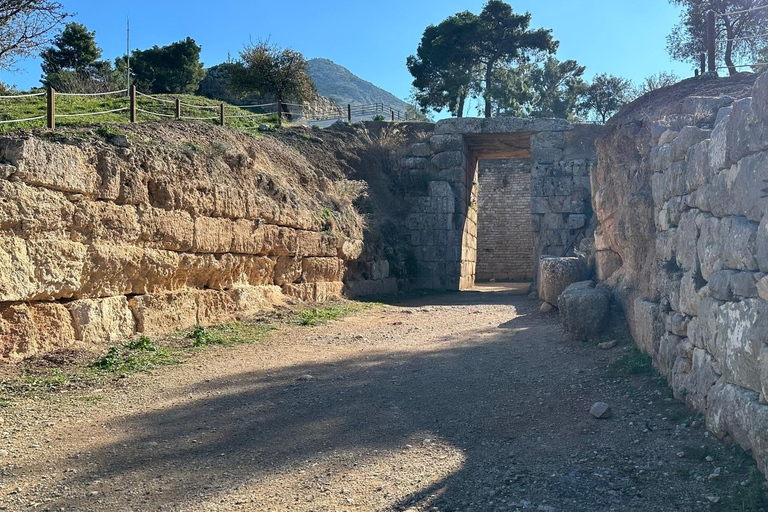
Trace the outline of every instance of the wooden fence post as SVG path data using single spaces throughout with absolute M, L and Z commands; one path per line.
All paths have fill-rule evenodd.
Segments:
M 48 91 L 46 116 L 47 122 L 47 127 L 52 130 L 55 129 L 55 100 L 56 92 L 53 87 L 49 87 Z
M 350 124 L 352 120 L 351 105 L 352 104 L 348 104 L 347 114 L 348 120 L 349 123 L 350 121 Z
M 282 104 L 281 100 L 277 100 L 277 112 L 278 126 L 282 126 Z
M 395 120 L 395 115 L 394 110 L 390 108 L 391 114 L 391 121 L 394 122 Z
M 220 105 L 220 125 L 223 126 L 225 125 L 225 114 L 224 105 L 222 102 Z
M 129 116 L 131 124 L 136 122 L 137 107 L 137 103 L 136 99 L 137 97 L 137 93 L 135 84 L 132 84 L 130 88 L 130 103 Z
M 716 72 L 716 20 L 714 11 L 710 10 L 707 16 L 707 43 L 708 65 L 708 72 Z
M 175 116 L 176 120 L 180 120 L 182 111 L 181 102 L 179 98 L 176 98 L 175 103 Z

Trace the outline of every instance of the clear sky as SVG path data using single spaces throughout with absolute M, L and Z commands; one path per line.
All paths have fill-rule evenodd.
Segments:
M 439 22 L 455 12 L 467 10 L 479 13 L 485 0 L 221 0 L 217 2 L 194 0 L 134 0 L 122 3 L 99 0 L 62 0 L 67 10 L 75 14 L 73 19 L 96 31 L 97 42 L 104 51 L 103 57 L 112 59 L 125 53 L 125 16 L 131 15 L 131 49 L 167 44 L 191 36 L 202 48 L 202 59 L 207 67 L 225 61 L 228 55 L 235 57 L 249 39 L 270 38 L 273 43 L 300 51 L 308 58 L 324 57 L 343 65 L 359 76 L 403 98 L 409 96 L 411 79 L 405 65 L 407 56 L 414 53 L 425 27 Z M 672 62 L 665 50 L 666 36 L 678 19 L 679 11 L 664 0 L 510 0 L 515 12 L 531 11 L 533 28 L 551 28 L 560 45 L 558 59 L 575 59 L 587 67 L 587 77 L 606 72 L 637 81 L 661 71 L 673 71 L 682 77 L 693 76 L 691 64 Z M 38 59 L 20 63 L 18 73 L 0 73 L 0 80 L 23 89 L 38 85 L 41 72 Z

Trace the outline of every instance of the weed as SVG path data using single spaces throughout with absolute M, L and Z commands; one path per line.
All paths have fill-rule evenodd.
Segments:
M 100 126 L 96 130 L 96 134 L 105 139 L 112 139 L 110 138 L 120 135 L 124 135 L 121 131 L 116 129 L 114 125 L 105 124 Z
M 605 376 L 613 378 L 625 377 L 631 375 L 645 375 L 650 374 L 654 371 L 651 357 L 641 352 L 634 346 L 630 352 L 607 367 Z
M 219 333 L 211 331 L 202 326 L 198 326 L 194 328 L 189 337 L 193 339 L 193 346 L 198 347 L 202 347 L 210 345 L 224 345 L 228 343 Z
M 313 326 L 326 323 L 330 321 L 342 318 L 350 314 L 367 308 L 372 307 L 373 303 L 355 303 L 346 305 L 332 305 L 304 310 L 290 319 L 288 323 L 293 323 L 306 326 Z
M 715 506 L 711 510 L 725 512 L 757 512 L 764 509 L 768 506 L 768 500 L 764 483 L 766 479 L 755 466 L 750 469 L 749 475 L 744 485 L 740 485 L 734 486 L 733 491 L 723 500 Z
M 133 341 L 126 344 L 125 347 L 131 350 L 135 350 L 153 352 L 158 351 L 152 340 L 146 336 L 142 336 L 137 340 Z
M 385 121 L 385 117 L 383 115 L 379 114 L 372 116 L 372 121 L 376 122 L 380 122 Z
M 122 345 L 113 346 L 109 348 L 105 356 L 91 363 L 90 368 L 101 373 L 118 373 L 125 374 L 136 373 L 151 370 L 163 366 L 179 364 L 179 362 L 169 350 L 157 348 L 149 338 L 142 336 L 139 340 Z

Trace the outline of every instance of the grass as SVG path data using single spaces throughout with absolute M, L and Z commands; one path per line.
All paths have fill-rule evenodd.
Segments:
M 152 340 L 146 336 L 142 336 L 137 340 L 121 345 L 110 347 L 106 355 L 90 364 L 90 368 L 99 372 L 110 373 L 116 373 L 124 375 L 148 371 L 163 366 L 174 365 L 180 362 L 170 350 L 156 347 Z
M 289 323 L 307 326 L 314 326 L 324 324 L 334 320 L 340 319 L 352 313 L 373 307 L 375 303 L 350 303 L 352 304 L 331 305 L 315 308 L 303 310 L 298 314 L 289 319 Z
M 175 116 L 175 99 L 179 98 L 181 102 L 192 106 L 182 106 L 182 117 L 215 118 L 199 122 L 219 124 L 219 106 L 221 102 L 196 95 L 173 95 L 159 94 L 153 96 L 166 101 L 160 101 L 140 95 L 137 100 L 137 107 L 142 110 L 170 116 Z M 56 116 L 91 112 L 99 112 L 112 110 L 129 106 L 129 100 L 127 95 L 86 97 L 56 96 Z M 225 103 L 224 108 L 226 125 L 256 135 L 260 125 L 266 125 L 270 131 L 277 128 L 277 114 L 261 114 L 254 118 L 236 117 L 232 116 L 258 114 L 254 109 L 245 109 Z M 0 121 L 44 116 L 46 112 L 46 96 L 38 97 L 0 100 Z M 128 111 L 79 117 L 57 117 L 56 122 L 57 126 L 97 125 L 116 125 L 129 123 Z M 10 132 L 23 128 L 39 128 L 45 126 L 45 119 L 20 123 L 0 124 L 0 133 Z M 172 118 L 137 112 L 137 122 L 163 121 L 177 122 Z
M 202 326 L 195 327 L 188 337 L 192 339 L 192 347 L 203 347 L 211 345 L 221 345 L 226 346 L 235 344 L 252 343 L 256 343 L 265 340 L 270 332 L 276 329 L 274 326 L 263 322 L 254 322 L 245 324 L 240 322 L 229 324 L 225 324 L 206 328 Z
M 641 352 L 636 347 L 632 347 L 630 352 L 618 360 L 611 364 L 606 369 L 606 376 L 610 378 L 618 378 L 633 375 L 648 375 L 654 372 L 651 357 Z

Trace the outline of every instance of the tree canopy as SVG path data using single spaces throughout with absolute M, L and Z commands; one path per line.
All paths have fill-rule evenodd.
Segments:
M 73 22 L 67 24 L 62 32 L 54 38 L 52 45 L 41 53 L 43 71 L 46 75 L 58 72 L 65 69 L 83 72 L 100 58 L 102 53 L 95 40 L 95 32 L 89 30 L 82 24 Z
M 467 11 L 451 16 L 438 25 L 426 27 L 416 55 L 408 58 L 408 67 L 414 78 L 413 86 L 417 89 L 417 99 L 422 107 L 440 109 L 447 107 L 458 116 L 463 107 L 463 102 L 470 93 L 482 94 L 485 102 L 484 114 L 490 118 L 493 110 L 494 74 L 497 67 L 511 64 L 525 58 L 528 52 L 538 52 L 554 53 L 559 45 L 552 37 L 550 29 L 529 30 L 531 19 L 530 13 L 516 14 L 510 5 L 500 0 L 488 0 L 479 16 Z
M 632 84 L 629 80 L 608 74 L 601 74 L 594 77 L 592 83 L 587 89 L 584 98 L 583 105 L 585 109 L 593 110 L 604 124 L 609 117 L 618 111 L 622 106 L 628 102 L 631 96 Z
M 278 101 L 284 104 L 289 101 L 306 102 L 314 99 L 317 93 L 314 84 L 308 74 L 308 63 L 301 53 L 287 48 L 281 49 L 277 46 L 263 40 L 253 44 L 247 45 L 240 54 L 240 61 L 229 69 L 231 83 L 232 87 L 242 95 L 255 94 L 263 96 L 272 96 Z
M 0 0 L 0 70 L 11 70 L 19 59 L 32 56 L 42 47 L 48 43 L 51 33 L 69 16 L 64 12 L 62 4 L 55 0 Z
M 667 48 L 670 55 L 677 60 L 698 63 L 701 53 L 706 52 L 707 22 L 707 13 L 711 10 L 716 13 L 717 63 L 725 66 L 731 75 L 738 73 L 737 60 L 746 60 L 745 64 L 752 64 L 756 62 L 760 50 L 765 44 L 765 38 L 758 37 L 765 34 L 768 23 L 768 9 L 753 10 L 754 8 L 768 5 L 768 0 L 669 0 L 672 4 L 683 7 L 680 21 L 667 38 Z
M 137 86 L 143 90 L 147 90 L 153 93 L 194 93 L 197 89 L 205 74 L 200 58 L 201 47 L 196 44 L 193 38 L 188 38 L 163 47 L 155 46 L 146 50 L 134 50 L 131 55 L 131 71 Z

